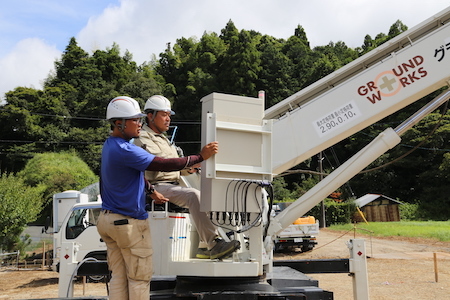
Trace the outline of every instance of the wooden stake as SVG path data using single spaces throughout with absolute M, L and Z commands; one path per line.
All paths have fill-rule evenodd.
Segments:
M 434 251 L 433 256 L 434 264 L 435 280 L 436 284 L 438 281 L 438 270 L 437 259 L 437 255 Z
M 46 268 L 45 267 L 45 257 L 46 259 L 45 254 L 45 247 L 46 249 L 45 245 L 45 241 L 43 241 L 42 256 L 42 269 Z
M 83 292 L 83 296 L 85 295 L 86 289 L 86 276 L 83 276 L 82 279 Z

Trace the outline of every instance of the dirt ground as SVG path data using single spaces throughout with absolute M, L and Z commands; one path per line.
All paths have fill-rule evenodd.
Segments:
M 275 259 L 312 259 L 349 258 L 349 251 L 346 243 L 352 238 L 365 239 L 370 299 L 378 300 L 415 299 L 449 299 L 450 291 L 450 244 L 423 239 L 408 239 L 396 237 L 386 238 L 372 238 L 368 236 L 356 235 L 352 232 L 340 233 L 322 229 L 318 237 L 318 244 L 314 250 L 306 253 L 300 253 L 292 252 L 275 254 Z M 0 299 L 42 299 L 57 298 L 58 292 L 58 274 L 47 270 L 10 270 L 1 268 L 0 273 Z M 332 291 L 336 300 L 347 300 L 354 299 L 352 278 L 347 274 L 307 274 L 311 277 L 319 281 L 319 287 L 325 290 Z M 74 296 L 107 296 L 107 291 L 105 283 L 88 283 L 84 285 L 79 281 L 74 288 Z M 435 272 L 433 253 L 436 253 L 437 261 L 437 272 Z
M 351 239 L 365 239 L 369 292 L 369 298 L 375 300 L 440 299 L 450 299 L 450 242 L 445 243 L 426 239 L 420 239 L 396 237 L 382 238 L 373 238 L 350 232 L 337 233 L 322 228 L 318 238 L 318 244 L 315 249 L 309 252 L 296 254 L 292 253 L 276 254 L 274 259 L 316 259 L 349 258 L 350 254 L 347 243 Z M 353 279 L 347 274 L 309 274 L 307 275 L 319 281 L 319 287 L 325 290 L 332 291 L 336 300 L 354 299 L 353 294 Z M 436 253 L 437 271 L 435 273 L 434 261 L 434 253 Z

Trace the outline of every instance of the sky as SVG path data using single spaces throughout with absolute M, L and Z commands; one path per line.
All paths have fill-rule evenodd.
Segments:
M 238 29 L 252 30 L 278 38 L 286 39 L 293 35 L 296 27 L 300 25 L 304 28 L 311 47 L 326 45 L 330 42 L 344 41 L 347 46 L 354 48 L 361 46 L 367 33 L 373 38 L 380 33 L 388 33 L 390 26 L 398 20 L 411 28 L 450 6 L 449 0 L 312 0 L 131 0 L 0 0 L 0 100 L 4 100 L 4 94 L 19 86 L 41 89 L 44 81 L 54 70 L 54 61 L 59 60 L 71 37 L 76 37 L 79 46 L 89 53 L 110 48 L 114 43 L 118 44 L 123 54 L 127 50 L 133 55 L 133 59 L 139 64 L 150 61 L 166 49 L 168 43 L 174 44 L 178 38 L 200 38 L 205 33 L 215 32 L 219 34 L 230 19 Z

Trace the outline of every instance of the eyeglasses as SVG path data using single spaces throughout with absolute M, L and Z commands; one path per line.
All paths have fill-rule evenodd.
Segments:
M 143 118 L 134 118 L 132 119 L 127 119 L 127 121 L 131 121 L 137 124 L 143 124 Z

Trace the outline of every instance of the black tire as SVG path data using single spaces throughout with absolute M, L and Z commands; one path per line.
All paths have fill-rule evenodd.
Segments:
M 105 277 L 107 276 L 103 275 L 89 275 L 91 276 L 87 276 L 86 279 L 87 282 L 95 283 L 98 282 L 105 282 Z
M 313 250 L 314 246 L 315 245 L 310 244 L 309 241 L 305 241 L 302 243 L 301 250 L 303 252 L 307 252 Z
M 281 246 L 280 244 L 275 243 L 274 246 L 274 252 L 280 252 Z

